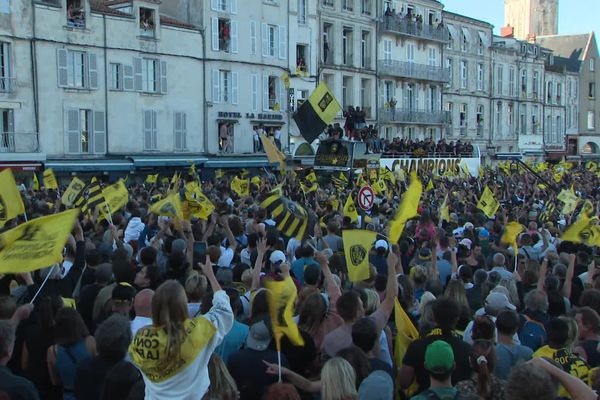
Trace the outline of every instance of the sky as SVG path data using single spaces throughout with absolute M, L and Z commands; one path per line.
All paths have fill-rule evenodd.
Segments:
M 600 34 L 600 0 L 562 0 L 559 4 L 559 34 L 574 34 L 591 32 L 593 30 L 596 34 Z M 489 22 L 495 26 L 494 33 L 499 35 L 501 26 L 504 26 L 504 0 L 442 0 L 445 6 L 445 10 L 453 12 Z

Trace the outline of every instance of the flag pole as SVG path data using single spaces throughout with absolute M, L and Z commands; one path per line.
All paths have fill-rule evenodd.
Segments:
M 35 294 L 29 304 L 33 304 L 36 299 L 44 287 L 50 277 L 53 273 L 56 266 L 56 264 L 52 266 L 51 269 L 46 277 L 40 287 Z
M 282 381 L 282 375 L 281 368 L 282 370 L 281 359 L 281 351 L 279 350 L 277 351 L 278 359 L 278 382 L 281 383 Z

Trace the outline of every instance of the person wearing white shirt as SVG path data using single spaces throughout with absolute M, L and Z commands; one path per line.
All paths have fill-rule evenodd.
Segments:
M 505 264 L 506 260 L 505 256 L 501 253 L 496 253 L 493 257 L 493 267 L 488 273 L 488 274 L 495 271 L 499 273 L 502 278 L 507 279 L 513 279 L 513 274 L 505 268 Z
M 130 322 L 131 326 L 132 336 L 135 336 L 139 329 L 145 326 L 152 325 L 152 320 L 151 316 L 152 308 L 152 299 L 154 295 L 154 291 L 150 289 L 143 289 L 135 296 L 134 301 L 134 309 L 137 316 Z

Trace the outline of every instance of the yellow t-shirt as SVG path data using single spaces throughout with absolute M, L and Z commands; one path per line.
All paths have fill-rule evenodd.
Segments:
M 552 359 L 562 366 L 564 371 L 586 382 L 588 381 L 589 367 L 583 360 L 574 354 L 568 349 L 564 348 L 560 349 L 553 349 L 547 345 L 538 349 L 533 355 L 533 357 L 542 357 Z M 563 386 L 561 385 L 559 389 L 559 396 L 562 397 L 570 398 L 569 394 Z

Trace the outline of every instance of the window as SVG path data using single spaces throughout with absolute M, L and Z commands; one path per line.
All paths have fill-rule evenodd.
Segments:
M 287 41 L 286 26 L 281 26 L 271 25 L 263 23 L 262 26 L 262 55 L 266 57 L 278 57 L 284 60 L 287 56 Z
M 8 92 L 12 91 L 11 73 L 10 60 L 10 43 L 0 42 L 0 92 Z
M 467 104 L 461 104 L 459 110 L 459 119 L 460 127 L 462 128 L 466 128 L 468 124 L 468 121 L 467 116 L 468 118 L 467 111 L 468 107 Z
M 180 151 L 186 150 L 187 146 L 186 140 L 187 138 L 187 126 L 186 113 L 182 112 L 174 112 L 174 149 Z
M 520 107 L 520 122 L 519 127 L 521 135 L 522 134 L 526 134 L 527 121 L 526 117 L 527 109 L 527 105 L 525 104 L 521 104 Z
M 105 116 L 104 112 L 86 109 L 70 108 L 66 110 L 65 121 L 65 130 L 67 138 L 67 152 L 74 154 L 90 154 L 92 153 L 101 154 L 106 152 L 105 133 Z
M 256 22 L 254 21 L 250 21 L 250 43 L 251 41 L 250 52 L 252 54 L 256 54 L 257 50 L 257 41 Z
M 258 95 L 258 75 L 252 73 L 251 78 L 251 102 L 252 110 L 254 111 L 258 111 L 259 104 Z
M 392 41 L 390 40 L 385 39 L 383 40 L 384 50 L 384 59 L 385 61 L 389 61 L 391 60 L 392 48 Z
M 483 39 L 483 35 L 485 35 L 481 32 L 479 32 L 478 49 L 478 55 L 483 55 L 484 53 L 485 44 Z
M 324 6 L 329 7 L 333 7 L 334 5 L 334 0 L 322 0 L 323 7 Z
M 220 103 L 225 103 L 238 104 L 238 73 L 225 70 L 213 70 L 213 102 Z
M 84 89 L 96 89 L 98 84 L 98 79 L 96 54 L 64 49 L 57 49 L 58 81 L 60 87 Z
M 508 118 L 508 124 L 509 124 L 508 128 L 508 132 L 509 136 L 513 136 L 514 118 L 514 108 L 513 104 L 509 103 L 508 106 L 507 110 Z
M 361 31 L 361 68 L 371 68 L 370 51 L 369 52 L 370 44 L 370 31 Z
M 538 71 L 534 71 L 533 76 L 533 88 L 532 86 L 534 98 L 537 98 L 538 94 L 539 82 L 539 73 Z
M 353 11 L 353 6 L 354 0 L 342 0 L 342 9 L 346 11 Z
M 460 69 L 460 76 L 461 80 L 460 81 L 461 89 L 466 89 L 468 84 L 468 62 L 465 60 L 461 60 Z
M 544 136 L 550 141 L 550 139 L 553 135 L 553 120 L 551 116 L 549 114 L 546 118 L 546 124 Z
M 155 37 L 155 11 L 152 9 L 141 7 L 139 8 L 140 28 L 140 35 L 146 37 Z
M 537 134 L 537 129 L 539 122 L 538 118 L 539 112 L 539 108 L 537 105 L 533 105 L 532 108 L 531 118 L 532 128 L 533 134 Z
M 298 0 L 298 23 L 302 25 L 306 25 L 307 7 L 307 0 Z
M 280 78 L 275 76 L 263 75 L 263 110 L 284 111 L 286 104 L 287 92 Z
M 556 142 L 560 142 L 561 137 L 563 136 L 562 133 L 563 133 L 562 128 L 562 120 L 561 116 L 557 116 L 556 119 L 556 128 L 557 138 Z
M 482 91 L 484 90 L 484 68 L 483 64 L 478 64 L 477 67 L 477 90 Z
M 587 129 L 590 130 L 594 130 L 595 128 L 595 115 L 594 111 L 588 111 L 587 124 Z
M 496 110 L 495 117 L 496 115 L 495 121 L 496 131 L 499 136 L 503 136 L 502 133 L 503 129 L 502 128 L 502 104 L 503 103 L 499 102 L 496 105 Z
M 10 12 L 10 0 L 0 0 L 0 13 L 5 14 L 9 14 Z
M 509 95 L 511 96 L 515 96 L 515 83 L 516 73 L 514 68 L 510 66 L 509 71 Z
M 351 28 L 344 27 L 342 31 L 342 64 L 349 66 L 353 65 L 353 32 Z
M 407 52 L 407 61 L 410 63 L 414 63 L 415 61 L 415 45 L 410 43 L 409 42 L 406 46 Z
M 567 106 L 566 111 L 566 128 L 570 128 L 571 126 L 571 119 L 572 113 L 571 115 L 572 109 L 571 111 L 571 106 Z
M 448 25 L 448 31 L 447 29 L 448 35 L 448 40 L 446 46 L 447 49 L 452 50 L 454 46 L 454 38 L 452 34 L 453 30 L 453 29 L 452 25 Z
M 144 150 L 157 150 L 157 111 L 153 110 L 143 110 L 143 116 Z
M 159 63 L 157 60 L 149 59 L 142 59 L 142 91 L 151 93 L 158 92 L 159 84 Z
M 370 99 L 371 85 L 371 81 L 368 79 L 361 79 L 360 106 L 362 110 L 366 112 L 366 116 L 369 117 L 371 105 Z
M 562 83 L 558 82 L 557 85 L 556 93 L 557 103 L 558 105 L 562 105 Z
M 593 57 L 591 57 L 589 61 L 589 68 L 590 72 L 595 72 L 595 58 Z
M 391 109 L 390 101 L 395 100 L 394 96 L 396 95 L 394 94 L 395 88 L 395 83 L 392 81 L 384 81 L 383 93 L 384 97 L 384 102 L 385 104 L 386 102 Z
M 211 0 L 211 9 L 215 11 L 224 12 L 229 12 L 232 14 L 236 14 L 237 12 L 237 0 Z
M 370 0 L 362 0 L 362 5 L 361 10 L 362 14 L 367 15 L 371 15 L 372 11 L 372 1 Z
M 353 77 L 349 76 L 343 76 L 342 79 L 342 92 L 343 106 L 345 110 L 348 106 L 350 106 L 354 105 L 353 102 Z
M 445 107 L 444 109 L 446 113 L 447 119 L 452 126 L 453 122 L 453 103 L 451 102 L 447 102 L 445 103 Z M 452 129 L 449 129 L 448 131 L 448 135 L 452 136 Z
M 437 55 L 437 49 L 435 48 L 429 48 L 428 55 L 428 65 L 431 66 L 435 67 L 438 66 Z
M 123 68 L 122 64 L 118 63 L 110 63 L 110 90 L 123 90 Z
M 549 81 L 548 83 L 547 81 L 547 88 L 546 92 L 547 100 L 546 100 L 548 104 L 552 104 L 553 100 L 552 87 L 553 89 L 553 83 Z
M 141 58 L 134 58 L 133 70 L 134 74 L 134 86 L 136 91 L 151 93 L 167 93 L 167 67 L 166 62 L 153 59 Z M 127 68 L 124 67 L 124 86 L 125 90 L 128 90 L 128 73 Z
M 438 90 L 437 86 L 431 86 L 427 87 L 426 94 L 426 110 L 431 112 L 440 110 L 439 109 L 439 103 Z
M 68 87 L 84 88 L 86 85 L 85 79 L 86 73 L 86 64 L 85 59 L 86 53 L 78 51 L 69 51 L 68 54 Z
M 527 92 L 527 71 L 528 70 L 525 69 L 521 70 L 521 92 L 522 96 L 525 96 Z
M 322 42 L 323 48 L 323 61 L 326 65 L 327 63 L 332 64 L 334 60 L 333 59 L 333 46 L 334 44 L 332 40 L 333 25 L 329 23 L 324 23 L 323 28 L 323 33 L 322 37 L 323 43 Z
M 6 151 L 11 152 L 15 150 L 14 135 L 14 114 L 13 109 L 5 108 L 0 108 L 0 151 Z
M 461 45 L 461 51 L 463 52 L 467 52 L 468 46 L 468 41 L 467 32 L 465 28 L 463 28 L 463 31 Z
M 86 25 L 85 11 L 83 7 L 83 0 L 67 0 L 67 27 L 73 28 L 84 29 Z
M 451 58 L 446 58 L 446 68 L 449 80 L 448 81 L 447 85 L 448 87 L 452 87 L 453 83 L 453 77 L 454 79 L 453 70 L 453 59 Z
M 483 136 L 484 118 L 484 106 L 482 105 L 478 105 L 477 108 L 476 120 L 477 128 L 477 136 Z
M 590 82 L 589 85 L 589 95 L 588 95 L 590 99 L 594 99 L 595 97 L 595 87 L 596 87 L 594 82 Z
M 503 95 L 503 72 L 504 70 L 502 65 L 498 65 L 496 69 L 497 72 L 496 77 L 496 91 L 497 95 Z
M 404 102 L 403 107 L 405 110 L 409 110 L 411 111 L 417 109 L 417 106 L 416 101 L 417 103 L 416 89 L 415 84 L 408 84 L 405 91 L 404 92 Z
M 308 75 L 308 67 L 306 63 L 308 51 L 308 46 L 306 45 L 298 44 L 296 47 L 296 58 L 297 56 L 296 71 L 297 75 Z
M 213 51 L 222 51 L 234 53 L 238 53 L 238 25 L 237 21 L 224 18 L 211 17 L 211 46 Z M 251 20 L 251 41 L 254 40 L 254 52 L 256 48 L 256 31 L 255 22 Z

